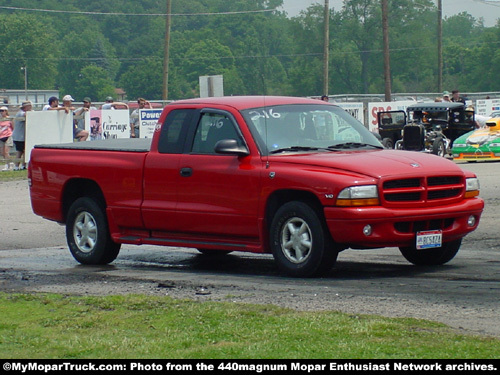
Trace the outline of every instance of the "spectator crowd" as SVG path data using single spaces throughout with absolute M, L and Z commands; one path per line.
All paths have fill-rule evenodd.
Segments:
M 25 151 L 25 139 L 26 113 L 33 110 L 33 103 L 28 100 L 21 103 L 19 110 L 13 117 L 9 115 L 9 108 L 5 106 L 0 107 L 0 158 L 4 161 L 1 171 L 16 170 L 21 170 L 26 168 L 23 158 Z M 67 114 L 74 114 L 73 125 L 73 137 L 75 141 L 85 141 L 89 138 L 90 134 L 85 128 L 84 112 L 98 109 L 92 103 L 91 98 L 87 97 L 83 98 L 83 105 L 80 107 L 74 107 L 74 98 L 70 95 L 65 95 L 62 99 L 62 105 L 58 97 L 53 96 L 48 99 L 48 103 L 41 109 L 44 111 L 63 111 Z M 130 138 L 139 138 L 139 109 L 152 108 L 151 104 L 144 98 L 137 98 L 138 108 L 133 111 L 130 117 Z M 122 102 L 115 102 L 113 97 L 108 96 L 105 100 L 105 102 L 101 107 L 102 110 L 129 109 L 128 105 Z M 11 160 L 11 150 L 15 149 L 15 159 Z M 96 138 L 90 137 L 91 140 Z

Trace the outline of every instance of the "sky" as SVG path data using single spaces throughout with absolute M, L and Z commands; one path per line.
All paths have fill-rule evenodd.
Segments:
M 461 12 L 465 11 L 472 15 L 475 19 L 483 18 L 485 26 L 490 27 L 495 26 L 496 22 L 500 17 L 500 0 L 442 0 L 443 10 L 443 16 L 448 17 Z M 285 10 L 290 17 L 298 15 L 301 10 L 304 10 L 312 4 L 317 3 L 324 5 L 324 0 L 283 0 L 284 5 L 283 10 Z M 339 10 L 342 8 L 343 0 L 329 0 L 330 7 Z M 437 1 L 433 1 L 437 4 Z

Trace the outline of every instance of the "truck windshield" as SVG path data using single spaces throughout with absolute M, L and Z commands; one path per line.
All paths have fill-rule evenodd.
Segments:
M 311 151 L 322 152 L 334 150 L 336 145 L 342 145 L 341 149 L 346 149 L 349 144 L 357 149 L 364 148 L 383 148 L 377 138 L 358 121 L 341 108 L 332 105 L 296 104 L 255 108 L 243 110 L 242 113 L 259 146 L 264 154 L 275 153 L 281 150 L 291 152 Z

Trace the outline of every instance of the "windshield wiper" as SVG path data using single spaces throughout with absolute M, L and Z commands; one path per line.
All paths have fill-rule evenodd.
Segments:
M 382 148 L 384 147 L 366 143 L 354 142 L 346 142 L 337 144 L 333 145 L 327 147 L 330 149 L 347 149 L 365 147 L 371 147 L 379 149 L 384 149 Z
M 279 153 L 284 152 L 303 151 L 316 151 L 320 149 L 321 148 L 316 147 L 304 146 L 291 146 L 289 147 L 280 148 L 273 150 L 271 150 L 270 153 Z

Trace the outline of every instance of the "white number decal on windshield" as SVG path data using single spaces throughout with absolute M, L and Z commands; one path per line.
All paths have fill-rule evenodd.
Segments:
M 249 112 L 249 116 L 250 115 L 252 120 L 256 120 L 260 118 L 265 118 L 270 119 L 268 118 L 273 118 L 277 119 L 282 117 L 280 113 L 274 113 L 273 109 L 272 108 L 268 110 L 253 110 Z

